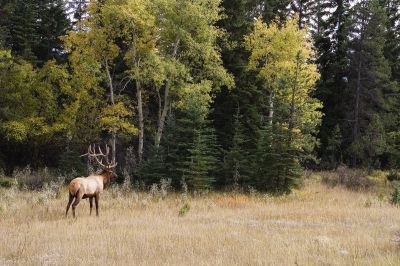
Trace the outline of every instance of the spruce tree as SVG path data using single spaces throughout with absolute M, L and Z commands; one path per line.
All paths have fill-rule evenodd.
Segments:
M 334 133 L 333 129 L 338 125 L 343 132 L 348 125 L 345 108 L 346 104 L 344 95 L 347 90 L 349 77 L 348 68 L 349 26 L 350 28 L 350 4 L 348 0 L 321 1 L 322 10 L 319 12 L 324 14 L 318 25 L 318 32 L 314 34 L 315 45 L 317 52 L 317 63 L 319 67 L 320 79 L 317 84 L 316 96 L 323 102 L 323 114 L 322 125 L 319 132 L 319 138 L 321 142 L 319 149 L 319 154 L 323 161 L 331 156 L 331 151 L 327 150 L 330 140 L 334 138 Z
M 158 148 L 154 147 L 151 147 L 149 153 L 148 151 L 148 156 L 147 160 L 140 165 L 138 175 L 140 179 L 143 183 L 147 185 L 157 184 L 161 181 L 159 180 L 168 178 L 168 174 L 167 169 L 165 163 L 165 157 L 164 159 L 165 153 L 162 146 Z
M 384 9 L 386 13 L 387 19 L 386 27 L 385 46 L 384 50 L 385 56 L 389 62 L 391 68 L 393 80 L 400 82 L 400 28 L 400 0 L 380 0 L 381 5 Z
M 385 115 L 389 101 L 384 99 L 390 96 L 392 90 L 390 80 L 391 71 L 388 62 L 384 56 L 386 19 L 384 10 L 379 4 L 377 0 L 359 2 L 354 8 L 352 16 L 352 27 L 350 33 L 353 37 L 350 46 L 350 68 L 348 98 L 347 118 L 352 124 L 347 129 L 347 137 L 351 140 L 348 151 L 351 161 L 351 165 L 356 166 L 359 164 L 368 164 L 368 162 L 362 159 L 363 155 L 361 152 L 366 148 L 362 141 L 363 137 L 368 133 L 368 126 L 376 115 L 380 116 L 379 121 Z
M 66 7 L 62 0 L 42 0 L 38 6 L 39 10 L 39 20 L 40 22 L 38 26 L 37 33 L 40 37 L 40 40 L 35 48 L 33 49 L 36 56 L 40 62 L 45 62 L 52 59 L 56 59 L 59 61 L 62 59 L 64 54 L 62 40 L 61 42 L 60 37 L 65 35 L 66 31 L 70 26 L 70 21 L 67 17 Z
M 257 147 L 253 155 L 252 166 L 252 177 L 250 180 L 249 184 L 262 191 L 267 191 L 273 193 L 288 193 L 300 183 L 300 178 L 302 174 L 302 170 L 299 159 L 298 153 L 299 151 L 291 146 L 290 133 L 287 129 L 277 126 L 265 125 L 259 129 L 259 139 L 257 143 Z
M 217 142 L 213 130 L 206 123 L 200 127 L 202 128 L 194 130 L 193 138 L 194 138 L 192 146 L 189 150 L 190 154 L 184 171 L 183 172 L 183 178 L 190 189 L 197 191 L 213 189 L 216 177 L 215 174 L 218 161 L 217 158 Z
M 238 188 L 238 186 L 243 186 L 248 180 L 250 178 L 249 171 L 251 167 L 250 164 L 250 152 L 248 149 L 249 142 L 248 138 L 245 134 L 245 129 L 243 124 L 241 120 L 243 119 L 238 108 L 236 114 L 234 118 L 235 119 L 233 127 L 234 133 L 231 148 L 227 151 L 224 162 L 224 173 L 226 177 L 223 185 Z
M 61 41 L 59 37 L 64 35 L 70 24 L 67 14 L 65 5 L 62 0 L 25 0 L 17 0 L 15 1 L 5 1 L 0 5 L 0 9 L 4 11 L 4 15 L 0 21 L 0 35 L 5 36 L 5 46 L 11 49 L 14 55 L 19 56 L 33 64 L 43 65 L 47 60 L 54 59 L 60 59 L 64 53 Z

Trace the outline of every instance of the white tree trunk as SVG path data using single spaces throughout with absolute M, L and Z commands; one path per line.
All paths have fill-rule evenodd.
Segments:
M 161 113 L 160 111 L 161 115 L 159 117 L 158 126 L 156 134 L 155 143 L 156 148 L 158 148 L 160 144 L 167 115 L 170 102 L 169 89 L 170 91 L 170 84 L 167 80 L 166 86 L 165 84 L 164 98 L 163 107 Z M 174 46 L 173 55 L 172 53 L 173 58 L 175 58 L 177 54 L 180 41 L 179 39 L 175 42 Z
M 110 92 L 110 101 L 112 106 L 115 104 L 114 95 L 113 81 L 110 72 L 107 58 L 105 58 L 105 67 L 108 79 L 109 86 Z M 116 133 L 114 129 L 112 132 L 111 140 L 112 158 L 112 163 L 115 163 L 116 161 Z

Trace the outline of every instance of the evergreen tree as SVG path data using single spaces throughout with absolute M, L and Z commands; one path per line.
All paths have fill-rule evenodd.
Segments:
M 37 57 L 34 53 L 35 48 L 37 47 L 40 41 L 40 37 L 38 33 L 39 23 L 39 5 L 37 1 L 30 0 L 26 1 L 20 0 L 16 0 L 14 3 L 10 4 L 9 9 L 10 10 L 8 18 L 5 22 L 9 32 L 8 38 L 6 40 L 6 46 L 12 49 L 13 53 L 22 57 L 31 62 L 37 62 Z
M 151 184 L 159 183 L 161 179 L 165 179 L 169 177 L 165 163 L 164 153 L 163 147 L 156 148 L 151 146 L 147 159 L 144 163 L 140 165 L 139 170 L 138 176 L 139 176 L 141 181 L 148 185 L 153 185 Z
M 271 125 L 265 125 L 259 131 L 259 138 L 256 150 L 254 153 L 252 162 L 253 172 L 249 184 L 260 190 L 275 193 L 288 193 L 300 183 L 300 178 L 302 174 L 300 163 L 296 149 L 290 148 L 290 132 L 286 129 L 278 127 L 273 128 Z
M 322 110 L 324 114 L 319 134 L 321 142 L 319 153 L 323 161 L 331 156 L 331 151 L 327 150 L 329 141 L 335 138 L 333 129 L 338 125 L 343 132 L 348 125 L 345 109 L 346 103 L 344 95 L 348 85 L 349 75 L 348 70 L 349 66 L 348 51 L 349 42 L 350 10 L 350 4 L 348 0 L 329 1 L 321 2 L 322 11 L 319 12 L 323 14 L 324 19 L 318 23 L 319 33 L 314 34 L 314 38 L 317 51 L 317 63 L 319 67 L 320 79 L 317 84 L 316 96 L 323 102 L 323 108 Z
M 225 150 L 231 149 L 232 145 L 235 119 L 234 116 L 237 106 L 240 106 L 244 130 L 245 134 L 249 140 L 247 148 L 248 153 L 255 148 L 258 127 L 264 116 L 268 111 L 268 106 L 265 104 L 267 96 L 263 93 L 263 89 L 256 78 L 254 73 L 246 71 L 249 55 L 244 46 L 244 36 L 249 34 L 252 30 L 255 17 L 263 17 L 264 21 L 268 23 L 276 19 L 277 15 L 284 21 L 285 9 L 290 0 L 225 0 L 221 3 L 225 13 L 224 18 L 218 24 L 228 33 L 220 41 L 224 66 L 235 77 L 235 86 L 230 90 L 223 88 L 216 96 L 213 106 L 213 112 L 211 116 L 216 129 L 219 142 Z M 228 118 L 226 114 L 231 114 Z
M 170 115 L 167 125 L 166 135 L 164 136 L 165 164 L 174 185 L 178 188 L 183 178 L 189 187 L 194 190 L 211 188 L 214 184 L 216 173 L 216 167 L 218 155 L 217 143 L 215 133 L 208 118 L 209 114 L 209 106 L 211 102 L 211 98 L 209 94 L 211 91 L 210 83 L 202 83 L 188 86 L 183 91 L 182 99 L 179 105 L 179 109 L 175 111 L 173 116 Z
M 246 48 L 251 51 L 248 69 L 257 71 L 257 77 L 262 81 L 264 92 L 268 97 L 269 110 L 268 117 L 268 126 L 261 128 L 252 169 L 257 169 L 254 173 L 250 182 L 255 182 L 256 187 L 265 190 L 277 192 L 288 192 L 295 184 L 300 174 L 300 162 L 311 155 L 317 143 L 316 135 L 318 126 L 322 115 L 319 110 L 322 106 L 319 101 L 312 97 L 318 75 L 316 67 L 312 62 L 313 56 L 311 42 L 306 33 L 306 29 L 299 29 L 297 19 L 287 20 L 282 26 L 276 23 L 266 24 L 259 19 L 255 23 L 254 31 L 245 38 Z
M 59 61 L 65 59 L 62 40 L 60 40 L 60 36 L 64 36 L 66 32 L 69 28 L 71 23 L 67 16 L 66 8 L 64 2 L 61 0 L 41 0 L 39 6 L 38 18 L 40 22 L 38 26 L 37 33 L 40 39 L 36 46 L 33 50 L 36 56 L 41 63 L 52 59 L 56 59 Z
M 215 173 L 217 165 L 217 142 L 213 131 L 206 122 L 199 130 L 195 130 L 193 136 L 194 140 L 192 146 L 189 150 L 190 154 L 184 171 L 183 172 L 183 178 L 188 186 L 190 188 L 196 191 L 201 190 L 208 190 L 213 188 L 216 179 Z
M 47 60 L 54 59 L 59 59 L 63 56 L 62 45 L 62 41 L 58 38 L 64 35 L 70 24 L 63 0 L 29 0 L 25 1 L 19 0 L 14 1 L 1 1 L 0 8 L 5 15 L 0 21 L 0 35 L 5 27 L 7 31 L 3 34 L 5 37 L 5 46 L 11 49 L 14 54 L 20 56 L 31 63 L 43 65 Z
M 342 163 L 343 154 L 342 153 L 342 148 L 341 148 L 343 140 L 340 127 L 339 125 L 336 125 L 332 134 L 330 138 L 328 139 L 326 148 L 325 149 L 326 153 L 324 154 L 322 165 L 326 168 L 330 169 L 334 168 L 336 169 L 340 163 Z
M 387 94 L 391 93 L 390 75 L 391 75 L 389 64 L 384 55 L 386 18 L 385 12 L 376 0 L 359 2 L 354 8 L 352 16 L 352 27 L 350 33 L 352 37 L 349 54 L 350 58 L 350 68 L 348 98 L 347 118 L 352 121 L 351 126 L 347 132 L 348 139 L 351 139 L 348 152 L 353 166 L 357 166 L 358 163 L 368 163 L 361 160 L 365 146 L 362 141 L 364 135 L 368 134 L 368 126 L 376 115 L 381 116 L 385 115 L 387 108 L 388 100 L 385 100 Z
M 291 11 L 294 12 L 299 17 L 298 22 L 298 27 L 301 29 L 308 25 L 312 24 L 314 21 L 313 22 L 314 16 L 316 14 L 314 14 L 316 7 L 320 2 L 321 1 L 303 0 L 294 0 L 290 2 Z
M 241 120 L 243 118 L 241 117 L 239 107 L 236 114 L 234 118 L 235 120 L 233 128 L 234 132 L 232 143 L 232 147 L 228 151 L 225 157 L 224 166 L 224 170 L 226 177 L 224 181 L 224 186 L 232 186 L 236 188 L 240 185 L 244 185 L 247 181 L 248 184 L 250 176 L 249 173 L 251 167 L 250 164 L 250 151 L 248 150 L 249 142 L 248 138 L 245 134 L 245 129 L 243 124 Z
M 386 13 L 387 20 L 386 27 L 385 44 L 384 53 L 391 69 L 392 82 L 393 81 L 390 92 L 386 94 L 385 100 L 387 103 L 386 116 L 384 116 L 387 145 L 386 154 L 383 156 L 384 166 L 397 169 L 400 168 L 400 155 L 399 151 L 400 143 L 400 115 L 398 111 L 400 108 L 400 31 L 400 0 L 381 0 L 380 2 Z
M 400 82 L 400 29 L 400 0 L 380 0 L 381 6 L 385 9 L 387 18 L 387 23 L 385 41 L 385 46 L 384 50 L 385 56 L 389 62 L 392 72 L 392 77 L 394 81 Z

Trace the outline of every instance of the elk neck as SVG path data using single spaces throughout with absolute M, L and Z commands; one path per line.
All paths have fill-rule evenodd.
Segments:
M 99 174 L 103 177 L 103 184 L 106 184 L 110 182 L 112 174 L 114 174 L 110 171 L 106 170 L 101 170 L 103 171 Z

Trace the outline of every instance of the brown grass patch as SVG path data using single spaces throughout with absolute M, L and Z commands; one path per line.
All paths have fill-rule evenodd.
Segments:
M 85 199 L 78 207 L 76 220 L 64 217 L 68 191 L 64 190 L 60 199 L 37 200 L 41 193 L 15 190 L 0 190 L 0 265 L 278 265 L 400 265 L 399 243 L 400 221 L 399 209 L 388 202 L 387 195 L 383 199 L 374 192 L 356 192 L 340 187 L 330 188 L 310 178 L 303 188 L 288 196 L 274 197 L 260 195 L 224 194 L 212 193 L 206 196 L 184 198 L 178 194 L 170 194 L 164 199 L 145 193 L 128 193 L 108 188 L 101 199 L 100 217 L 89 216 L 89 204 Z M 190 211 L 180 218 L 179 211 L 187 201 L 190 205 Z

